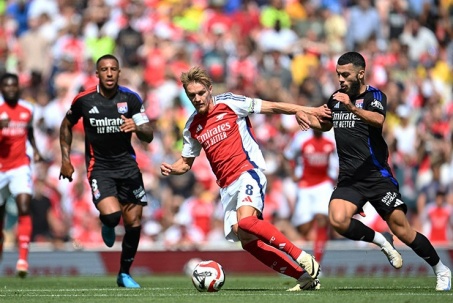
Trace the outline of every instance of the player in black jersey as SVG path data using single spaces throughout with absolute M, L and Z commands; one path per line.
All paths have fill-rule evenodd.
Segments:
M 361 212 L 364 204 L 369 201 L 379 214 L 387 223 L 390 229 L 400 240 L 411 248 L 418 255 L 431 265 L 437 277 L 436 290 L 442 291 L 451 290 L 451 271 L 441 261 L 434 247 L 426 237 L 413 229 L 406 218 L 407 207 L 401 199 L 398 182 L 393 176 L 388 163 L 388 147 L 382 135 L 382 129 L 385 119 L 387 103 L 386 95 L 378 89 L 365 84 L 365 61 L 362 55 L 356 52 L 349 52 L 344 54 L 338 59 L 336 70 L 340 86 L 339 90 L 333 93 L 327 104 L 332 112 L 332 121 L 320 124 L 315 119 L 312 128 L 319 128 L 325 131 L 334 127 L 335 138 L 339 159 L 339 174 L 337 186 L 331 196 L 329 207 L 329 219 L 331 224 L 338 233 L 352 240 L 369 242 L 378 245 L 395 268 L 400 268 L 402 264 L 402 258 L 392 245 L 393 240 L 390 234 L 384 235 L 375 231 L 352 217 L 356 214 Z
M 113 247 L 115 240 L 115 233 L 114 229 L 119 223 L 122 216 L 125 229 L 125 234 L 123 239 L 119 273 L 117 279 L 118 287 L 137 288 L 141 286 L 133 280 L 129 273 L 130 268 L 136 254 L 140 238 L 142 210 L 147 203 L 142 177 L 131 142 L 132 133 L 136 133 L 137 137 L 142 141 L 149 143 L 153 140 L 153 129 L 145 113 L 141 98 L 138 94 L 124 87 L 117 85 L 120 74 L 119 61 L 112 55 L 104 55 L 96 61 L 96 74 L 99 79 L 98 85 L 78 94 L 74 99 L 71 106 L 62 122 L 60 130 L 60 141 L 62 160 L 60 178 L 66 178 L 71 182 L 74 168 L 71 162 L 70 155 L 72 140 L 72 128 L 82 117 L 85 134 L 85 154 L 88 179 L 91 186 L 93 201 L 100 213 L 100 219 L 102 223 L 102 236 L 105 243 L 108 247 Z

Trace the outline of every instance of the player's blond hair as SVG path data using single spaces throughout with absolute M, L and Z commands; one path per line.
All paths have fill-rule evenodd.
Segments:
M 185 90 L 186 90 L 188 85 L 191 83 L 195 82 L 196 83 L 200 83 L 206 87 L 206 88 L 210 88 L 212 84 L 212 81 L 208 74 L 205 70 L 198 66 L 191 67 L 187 72 L 183 72 L 181 75 L 180 80 L 182 83 Z

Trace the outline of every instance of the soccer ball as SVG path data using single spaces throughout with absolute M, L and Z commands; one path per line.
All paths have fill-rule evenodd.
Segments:
M 192 281 L 196 289 L 201 292 L 215 292 L 219 291 L 224 284 L 225 280 L 225 275 L 222 266 L 218 263 L 214 261 L 210 260 L 208 261 L 201 261 L 195 268 L 192 274 Z

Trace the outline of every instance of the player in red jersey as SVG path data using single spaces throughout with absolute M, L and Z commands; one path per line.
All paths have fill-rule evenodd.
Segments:
M 284 157 L 288 160 L 294 163 L 293 175 L 297 182 L 298 187 L 297 194 L 297 198 L 294 212 L 292 216 L 292 224 L 296 226 L 301 235 L 306 239 L 310 239 L 310 231 L 315 227 L 314 236 L 314 256 L 317 261 L 321 262 L 326 244 L 328 239 L 328 207 L 330 196 L 334 188 L 333 182 L 338 172 L 338 160 L 335 148 L 334 138 L 329 138 L 329 133 L 324 134 L 320 131 L 316 130 L 310 130 L 306 132 L 299 131 L 294 137 L 292 141 L 284 150 Z
M 244 249 L 273 270 L 296 279 L 299 283 L 290 290 L 319 289 L 318 275 L 321 268 L 312 256 L 294 245 L 271 223 L 262 219 L 267 181 L 263 172 L 265 165 L 263 154 L 254 138 L 248 116 L 254 113 L 269 114 L 294 114 L 302 129 L 307 129 L 314 120 L 331 117 L 324 107 L 312 108 L 281 102 L 274 102 L 227 93 L 212 96 L 212 81 L 204 70 L 198 67 L 193 67 L 186 73 L 182 73 L 181 80 L 186 93 L 195 108 L 195 112 L 190 117 L 183 131 L 184 144 L 181 156 L 174 164 L 162 163 L 160 169 L 163 176 L 184 174 L 190 170 L 196 157 L 204 150 L 220 187 L 221 200 L 224 210 L 224 230 L 227 241 L 240 241 Z
M 150 144 L 153 138 L 153 129 L 145 112 L 142 100 L 138 94 L 125 87 L 118 85 L 120 73 L 119 62 L 115 56 L 108 54 L 99 58 L 96 63 L 96 74 L 99 79 L 99 85 L 89 88 L 75 97 L 60 127 L 60 143 L 62 159 L 60 178 L 65 178 L 71 181 L 74 170 L 70 157 L 70 153 L 72 141 L 72 129 L 82 117 L 85 134 L 85 157 L 88 180 L 92 190 L 93 201 L 100 214 L 100 219 L 102 223 L 102 237 L 107 247 L 112 247 L 115 242 L 115 228 L 123 218 L 125 233 L 123 238 L 119 272 L 117 278 L 118 287 L 135 288 L 140 288 L 139 284 L 131 277 L 129 272 L 138 248 L 141 231 L 141 222 L 143 206 L 148 204 L 141 173 L 136 160 L 136 155 L 131 143 L 132 133 L 136 133 L 137 139 Z
M 33 118 L 33 105 L 24 100 L 20 99 L 19 77 L 15 74 L 9 73 L 4 73 L 0 79 L 1 98 L 0 103 L 0 197 L 0 256 L 1 256 L 3 237 L 3 221 L 5 213 L 5 202 L 11 194 L 15 199 L 18 211 L 17 233 L 18 249 L 18 260 L 16 265 L 16 269 L 18 276 L 24 278 L 28 272 L 28 259 L 29 247 L 32 231 L 32 221 L 30 211 L 30 206 L 32 195 L 32 175 L 30 159 L 27 153 L 27 139 L 33 150 L 33 160 L 37 162 L 42 160 L 42 156 L 38 150 L 35 142 L 32 124 Z

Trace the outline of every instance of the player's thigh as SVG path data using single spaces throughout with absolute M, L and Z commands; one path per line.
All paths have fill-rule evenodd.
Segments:
M 9 181 L 8 187 L 11 194 L 15 197 L 21 194 L 25 194 L 31 196 L 33 191 L 33 186 L 31 169 L 29 165 L 25 165 L 14 169 L 7 172 L 7 177 Z
M 351 187 L 336 187 L 331 196 L 329 206 L 329 219 L 332 224 L 340 224 L 345 222 L 349 222 L 350 218 L 357 213 L 358 209 L 361 209 L 366 202 L 365 198 L 363 196 L 360 192 L 355 189 Z
M 291 221 L 294 226 L 299 226 L 304 224 L 312 220 L 314 216 L 312 206 L 313 200 L 308 188 L 299 188 L 297 191 L 297 197 L 294 211 L 291 218 Z
M 334 189 L 333 185 L 330 181 L 326 181 L 319 184 L 311 188 L 311 195 L 314 202 L 312 206 L 313 211 L 315 215 L 319 214 L 327 216 L 328 215 L 329 205 L 330 198 Z
M 121 205 L 123 217 L 124 225 L 127 226 L 139 226 L 141 225 L 141 221 L 143 209 L 143 206 L 139 204 L 131 203 L 126 203 L 128 204 L 123 204 Z

